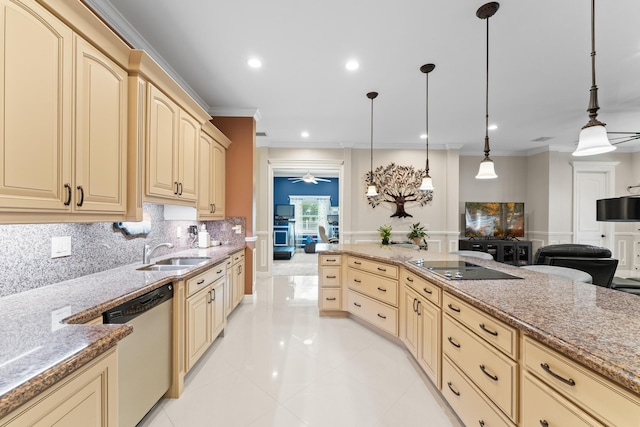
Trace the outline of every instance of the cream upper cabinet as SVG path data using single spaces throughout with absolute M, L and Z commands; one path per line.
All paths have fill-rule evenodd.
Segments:
M 126 209 L 127 151 L 127 72 L 114 63 L 90 44 L 76 36 L 76 122 L 74 185 L 75 185 L 73 210 L 92 212 L 111 212 L 124 213 Z
M 3 173 L 0 183 L 0 209 L 2 222 L 48 222 L 122 219 L 126 208 L 127 100 L 127 72 L 46 10 L 33 1 L 15 2 L 2 0 L 1 60 L 3 72 L 0 96 L 2 100 L 2 135 L 0 157 Z M 62 219 L 54 214 L 71 212 L 78 215 Z M 24 215 L 10 215 L 19 212 Z
M 187 113 L 182 110 L 174 101 L 155 86 L 150 84 L 148 105 L 149 119 L 147 154 L 147 194 L 150 198 L 170 199 L 186 203 L 181 204 L 194 205 L 197 198 L 198 164 L 198 150 L 200 134 L 200 124 Z
M 71 29 L 33 1 L 18 3 L 7 0 L 0 0 L 1 8 L 0 54 L 2 83 L 0 87 L 1 131 L 0 163 L 3 171 L 0 181 L 0 209 L 15 212 L 29 210 L 71 211 L 71 141 L 72 71 L 73 57 Z
M 199 162 L 198 203 L 198 219 L 205 220 L 224 219 L 225 215 L 225 178 L 226 148 L 231 143 L 217 128 L 207 121 L 203 126 L 200 136 L 199 154 L 198 152 Z

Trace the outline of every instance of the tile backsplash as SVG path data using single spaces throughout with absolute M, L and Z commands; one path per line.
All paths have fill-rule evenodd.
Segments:
M 151 214 L 151 230 L 147 235 L 133 236 L 127 235 L 111 223 L 97 223 L 0 225 L 0 260 L 2 267 L 0 277 L 0 297 L 36 288 L 132 263 L 141 262 L 144 244 L 153 239 L 153 244 L 169 242 L 175 246 L 171 249 L 161 247 L 152 256 L 157 256 L 189 248 L 192 242 L 188 232 L 188 226 L 205 224 L 212 240 L 218 240 L 230 244 L 243 244 L 245 236 L 245 218 L 228 218 L 224 220 L 200 222 L 196 221 L 164 221 L 164 205 L 144 204 L 144 212 Z M 71 236 L 71 255 L 59 258 L 51 258 L 51 237 Z M 238 234 L 231 228 L 237 225 L 242 225 L 242 233 Z M 177 227 L 181 227 L 181 238 L 177 237 Z

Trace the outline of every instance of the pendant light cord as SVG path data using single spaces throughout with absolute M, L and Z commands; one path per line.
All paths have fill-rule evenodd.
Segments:
M 590 121 L 585 127 L 596 125 L 604 125 L 604 123 L 597 121 L 597 111 L 599 110 L 598 97 L 597 93 L 598 89 L 596 82 L 595 57 L 596 56 L 595 45 L 595 0 L 591 0 L 591 61 L 592 83 L 590 91 L 590 97 L 588 110 Z
M 485 87 L 486 91 L 485 104 L 485 146 L 484 148 L 485 156 L 489 156 L 489 145 L 488 128 L 489 114 L 488 110 L 489 100 L 489 17 L 486 20 L 486 83 Z
M 373 166 L 372 168 L 373 160 L 373 99 L 375 98 L 371 98 L 371 129 L 370 134 L 371 138 L 370 145 L 370 158 L 371 156 L 370 162 L 371 160 L 370 167 L 370 182 L 372 185 L 374 181 L 373 176 Z

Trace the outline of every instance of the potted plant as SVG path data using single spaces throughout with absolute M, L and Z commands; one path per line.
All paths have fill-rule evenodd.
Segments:
M 382 244 L 385 245 L 389 245 L 390 243 L 390 239 L 392 228 L 392 226 L 388 225 L 383 225 L 378 228 L 378 230 L 382 239 Z
M 410 231 L 406 236 L 413 241 L 416 245 L 421 246 L 425 246 L 428 244 L 424 238 L 428 236 L 425 230 L 425 226 L 423 226 L 418 222 L 410 226 Z

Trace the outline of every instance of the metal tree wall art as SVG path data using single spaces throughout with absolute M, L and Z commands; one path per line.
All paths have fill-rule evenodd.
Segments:
M 407 203 L 416 203 L 421 207 L 433 200 L 433 191 L 421 191 L 419 190 L 424 174 L 424 170 L 416 169 L 412 166 L 402 166 L 392 163 L 386 166 L 379 166 L 373 172 L 373 178 L 370 171 L 366 175 L 365 183 L 374 182 L 378 187 L 378 196 L 368 197 L 369 204 L 374 208 L 383 202 L 394 203 L 396 206 L 396 212 L 389 217 L 405 218 L 414 216 L 406 212 L 405 207 Z

